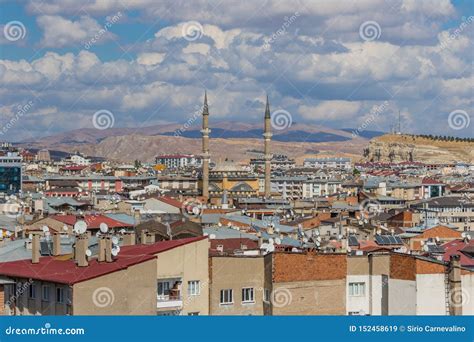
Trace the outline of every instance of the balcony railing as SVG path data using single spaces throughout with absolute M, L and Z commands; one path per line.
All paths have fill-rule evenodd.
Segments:
M 157 307 L 158 309 L 169 308 L 181 308 L 183 305 L 183 301 L 181 296 L 180 294 L 178 295 L 168 295 L 160 296 L 162 295 L 157 295 Z

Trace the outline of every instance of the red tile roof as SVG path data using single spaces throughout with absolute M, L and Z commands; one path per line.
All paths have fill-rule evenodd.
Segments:
M 177 200 L 170 197 L 164 196 L 160 197 L 158 197 L 157 200 L 158 200 L 165 203 L 178 208 L 182 208 L 183 204 L 183 203 Z
M 474 266 L 474 258 L 469 257 L 469 256 L 462 252 L 462 250 L 469 246 L 470 247 L 474 247 L 474 240 L 472 240 L 467 243 L 463 240 L 457 239 L 442 245 L 445 251 L 443 257 L 443 261 L 448 262 L 451 255 L 459 254 L 461 258 L 460 259 L 461 266 L 471 267 Z
M 425 185 L 442 185 L 445 184 L 434 179 L 428 178 L 423 178 L 422 180 L 422 184 Z
M 191 243 L 207 239 L 207 236 L 200 236 L 202 237 L 197 237 L 175 240 L 163 241 L 152 244 L 146 245 L 140 244 L 142 245 L 125 246 L 121 248 L 120 255 L 153 255 L 170 250 L 177 247 L 185 245 Z
M 12 277 L 31 279 L 72 285 L 73 284 L 99 277 L 107 274 L 126 269 L 131 266 L 156 258 L 155 256 L 149 255 L 124 255 L 120 254 L 113 262 L 107 263 L 100 263 L 95 259 L 89 261 L 89 266 L 85 267 L 78 267 L 73 260 L 61 260 L 54 257 L 41 257 L 38 264 L 32 264 L 31 259 L 0 263 L 0 275 Z
M 84 218 L 88 226 L 88 229 L 99 229 L 100 223 L 106 223 L 110 229 L 111 228 L 134 227 L 131 224 L 119 221 L 103 215 L 85 215 Z M 61 222 L 68 225 L 73 225 L 78 221 L 78 217 L 74 215 L 52 215 L 51 218 Z

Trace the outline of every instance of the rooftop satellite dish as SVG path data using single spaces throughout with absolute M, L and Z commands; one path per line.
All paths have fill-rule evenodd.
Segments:
M 85 253 L 87 257 L 91 257 L 92 255 L 92 253 L 90 249 L 87 249 Z
M 63 231 L 67 232 L 68 231 L 68 227 L 65 225 L 62 227 Z
M 118 245 L 119 241 L 119 239 L 115 236 L 113 236 L 111 240 L 113 241 L 111 242 L 115 245 Z
M 318 236 L 316 239 L 316 241 L 321 242 L 322 241 L 321 237 Z
M 268 253 L 274 252 L 275 250 L 275 246 L 272 244 L 268 245 L 268 246 L 266 250 Z
M 351 247 L 348 247 L 347 250 L 348 254 L 349 253 L 352 251 Z
M 436 242 L 440 242 L 440 239 L 437 235 L 435 238 Z
M 420 243 L 421 246 L 424 246 L 425 245 L 425 241 L 423 240 L 421 240 Z
M 429 251 L 429 249 L 428 245 L 424 245 L 423 248 L 424 251 L 427 252 Z
M 280 245 L 282 242 L 280 238 L 275 238 L 275 243 L 278 245 Z
M 272 245 L 274 244 L 274 239 L 272 238 L 269 239 L 269 244 Z
M 316 243 L 315 243 L 318 248 L 321 244 L 320 243 L 320 242 L 316 241 Z
M 319 236 L 320 234 L 320 233 L 317 229 L 315 232 L 316 236 Z
M 105 223 L 100 223 L 99 228 L 101 233 L 106 234 L 109 230 L 109 228 L 107 224 Z
M 74 232 L 77 234 L 81 234 L 85 233 L 87 229 L 87 225 L 85 221 L 81 220 L 78 220 L 74 225 Z
M 358 222 L 359 225 L 362 225 L 363 223 L 362 219 L 361 221 L 360 219 Z
M 216 239 L 216 235 L 214 234 L 210 234 L 209 237 L 211 239 Z
M 119 233 L 123 235 L 124 234 L 126 233 L 126 230 L 122 228 L 119 232 Z
M 218 227 L 222 227 L 222 223 L 220 222 L 218 222 Z
M 461 235 L 461 236 L 463 239 L 466 238 L 466 234 L 464 231 Z
M 111 252 L 112 256 L 116 257 L 119 253 L 120 252 L 120 248 L 118 245 L 116 246 L 113 248 L 112 248 Z
M 33 236 L 33 234 L 29 234 L 28 236 L 29 240 L 32 240 Z
M 49 227 L 45 225 L 43 227 L 42 225 L 42 230 L 44 233 L 49 232 Z

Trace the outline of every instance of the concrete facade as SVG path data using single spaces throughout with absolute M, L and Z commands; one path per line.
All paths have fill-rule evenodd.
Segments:
M 158 282 L 162 281 L 171 280 L 181 281 L 180 294 L 179 300 L 165 300 L 158 304 L 158 311 L 162 314 L 187 315 L 190 314 L 209 315 L 209 271 L 208 254 L 210 244 L 208 239 L 204 239 L 181 246 L 158 254 L 156 278 Z M 199 294 L 194 295 L 190 293 L 189 288 L 190 282 L 198 282 Z
M 210 258 L 210 315 L 268 315 L 270 312 L 270 301 L 265 296 L 271 293 L 271 278 L 267 275 L 271 274 L 271 258 L 266 258 L 262 256 L 253 257 L 247 256 L 214 256 Z M 221 304 L 221 291 L 232 290 L 233 296 L 233 303 L 225 304 Z M 245 301 L 242 293 L 243 289 L 253 289 L 253 301 Z

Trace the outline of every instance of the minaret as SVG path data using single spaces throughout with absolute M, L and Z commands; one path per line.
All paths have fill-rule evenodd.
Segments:
M 209 164 L 210 160 L 209 147 L 209 136 L 211 131 L 209 128 L 209 113 L 207 99 L 207 92 L 205 92 L 204 102 L 202 116 L 202 131 L 201 129 L 202 137 L 202 156 L 203 160 L 202 169 L 202 195 L 205 199 L 205 201 L 209 201 Z
M 269 198 L 271 194 L 271 162 L 272 156 L 270 150 L 270 144 L 272 136 L 271 127 L 271 117 L 269 103 L 267 94 L 265 113 L 264 126 L 264 132 L 263 136 L 264 136 L 265 170 L 265 198 Z

